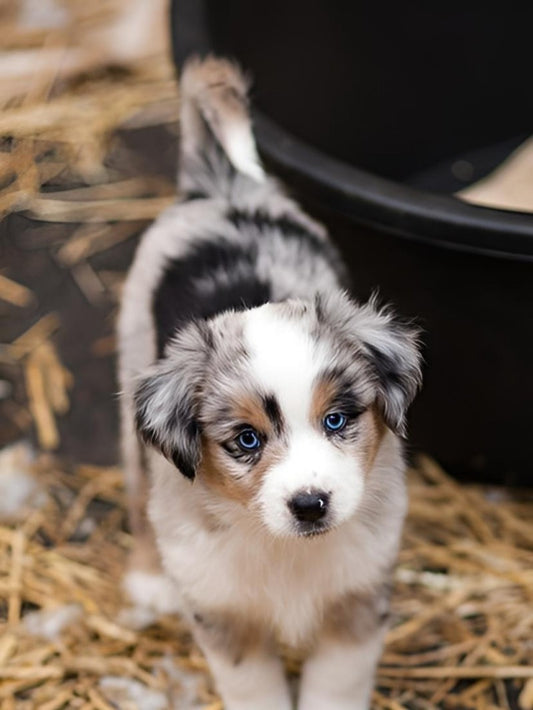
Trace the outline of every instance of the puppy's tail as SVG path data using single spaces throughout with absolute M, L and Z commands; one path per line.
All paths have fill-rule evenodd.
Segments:
M 247 98 L 248 82 L 237 66 L 228 60 L 211 57 L 205 59 L 191 58 L 186 64 L 181 76 L 180 86 L 181 108 L 180 112 L 181 126 L 179 186 L 181 190 L 205 193 L 210 196 L 226 195 L 238 172 L 258 182 L 262 182 L 265 176 L 257 152 L 252 130 Z

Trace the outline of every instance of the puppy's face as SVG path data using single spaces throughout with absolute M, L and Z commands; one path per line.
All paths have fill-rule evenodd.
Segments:
M 177 336 L 166 357 L 140 386 L 137 396 L 137 423 L 144 438 L 157 446 L 190 478 L 198 477 L 217 497 L 239 502 L 274 535 L 310 536 L 323 533 L 352 517 L 356 512 L 382 438 L 387 427 L 402 431 L 405 412 L 419 382 L 419 361 L 414 332 L 396 324 L 388 313 L 378 312 L 373 305 L 357 306 L 343 296 L 319 297 L 312 303 L 294 301 L 269 305 L 240 313 L 227 313 L 207 323 L 190 325 Z

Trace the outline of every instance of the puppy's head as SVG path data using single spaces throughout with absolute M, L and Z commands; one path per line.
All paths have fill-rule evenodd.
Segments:
M 312 535 L 327 531 L 355 515 L 381 441 L 388 428 L 403 436 L 407 409 L 420 383 L 420 361 L 415 330 L 397 322 L 387 310 L 378 310 L 373 302 L 360 307 L 341 294 L 315 297 L 314 302 L 288 301 L 237 313 L 229 312 L 206 322 L 194 322 L 179 332 L 163 358 L 140 384 L 136 396 L 137 427 L 145 440 L 159 449 L 189 479 L 199 478 L 214 496 L 240 503 L 275 535 Z

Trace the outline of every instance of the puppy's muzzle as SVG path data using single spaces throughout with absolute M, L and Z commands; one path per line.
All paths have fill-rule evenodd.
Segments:
M 288 503 L 288 507 L 293 515 L 299 523 L 316 523 L 322 520 L 328 514 L 329 494 L 321 491 L 312 491 L 310 492 L 299 492 L 290 499 Z

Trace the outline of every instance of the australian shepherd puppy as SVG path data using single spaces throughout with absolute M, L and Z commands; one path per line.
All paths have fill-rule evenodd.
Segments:
M 297 707 L 301 710 L 362 710 L 368 707 L 386 626 L 390 575 L 397 553 L 406 506 L 402 444 L 406 411 L 421 381 L 417 333 L 371 301 L 363 306 L 348 298 L 345 268 L 322 226 L 307 216 L 263 170 L 258 159 L 247 107 L 247 84 L 237 67 L 226 60 L 190 60 L 182 74 L 179 200 L 152 225 L 141 242 L 124 289 L 119 327 L 123 451 L 135 544 L 126 586 L 133 599 L 164 611 L 178 610 L 186 617 L 207 660 L 227 710 L 288 710 L 294 706 L 275 642 L 299 648 L 305 655 Z

